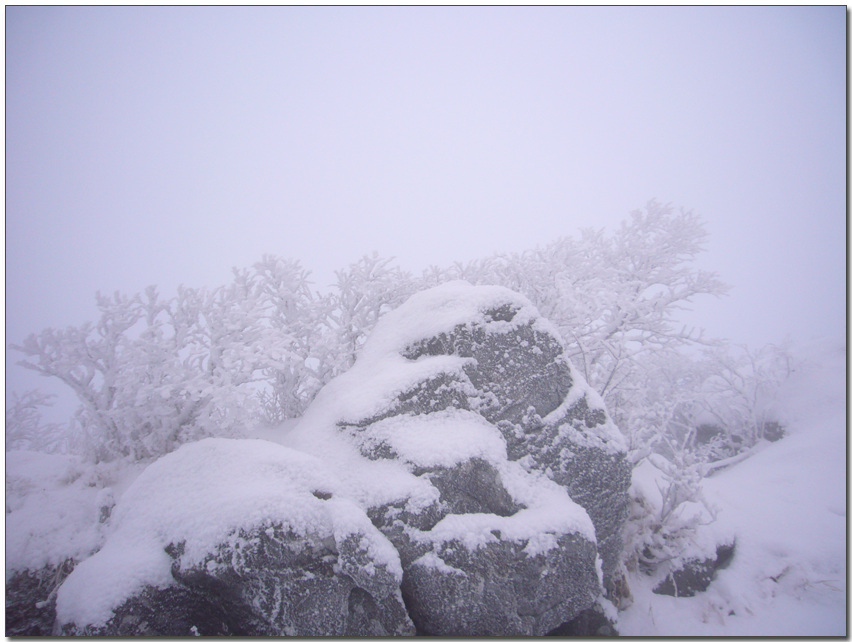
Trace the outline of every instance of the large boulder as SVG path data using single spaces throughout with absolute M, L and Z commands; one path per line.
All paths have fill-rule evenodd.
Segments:
M 524 297 L 504 288 L 453 282 L 417 294 L 380 321 L 352 369 L 327 385 L 290 437 L 292 446 L 322 455 L 340 470 L 375 524 L 398 548 L 404 571 L 403 594 L 410 614 L 421 633 L 447 635 L 542 635 L 580 614 L 592 605 L 602 589 L 594 558 L 600 556 L 604 585 L 613 584 L 621 551 L 620 531 L 627 514 L 630 473 L 623 438 L 607 414 L 600 399 L 573 370 L 557 332 Z M 353 466 L 353 449 L 373 466 Z M 558 523 L 540 519 L 545 513 Z
M 313 457 L 261 440 L 208 439 L 185 446 L 150 465 L 124 494 L 113 513 L 113 530 L 101 550 L 75 567 L 57 594 L 57 631 L 77 635 L 158 635 L 181 636 L 199 634 L 272 635 L 394 635 L 413 632 L 400 595 L 401 569 L 396 551 L 354 503 L 340 496 L 332 473 Z
M 509 462 L 501 432 L 477 414 L 462 410 L 446 410 L 424 415 L 391 417 L 362 427 L 340 426 L 341 430 L 367 458 L 400 463 L 412 478 L 429 485 L 431 503 L 412 502 L 407 498 L 377 501 L 367 509 L 375 525 L 389 538 L 399 552 L 403 568 L 402 592 L 409 614 L 422 635 L 542 635 L 591 606 L 600 592 L 593 527 L 585 511 L 574 503 L 562 489 L 542 475 L 532 474 L 516 462 Z
M 606 584 L 614 584 L 622 548 L 621 529 L 628 516 L 631 469 L 623 437 L 609 418 L 600 398 L 572 367 L 556 329 L 540 317 L 528 300 L 504 288 L 450 285 L 421 294 L 424 302 L 414 301 L 411 308 L 427 305 L 467 307 L 468 303 L 479 303 L 467 318 L 458 318 L 453 326 L 404 346 L 402 356 L 413 361 L 445 354 L 465 358 L 460 381 L 469 384 L 462 406 L 469 407 L 500 428 L 506 440 L 510 459 L 524 461 L 531 468 L 542 471 L 568 490 L 573 500 L 585 508 L 594 523 Z M 419 387 L 402 393 L 396 411 L 429 412 L 436 396 L 422 383 Z M 390 320 L 399 325 L 412 313 L 402 307 Z M 444 393 L 438 405 L 457 401 Z

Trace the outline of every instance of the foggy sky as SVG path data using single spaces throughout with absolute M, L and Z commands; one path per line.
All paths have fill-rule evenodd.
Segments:
M 6 343 L 49 326 L 64 327 L 95 318 L 94 291 L 134 293 L 154 283 L 168 296 L 178 284 L 215 286 L 229 281 L 231 267 L 247 267 L 267 253 L 300 260 L 321 287 L 332 281 L 334 272 L 375 249 L 410 270 L 536 247 L 589 226 L 613 228 L 652 198 L 694 210 L 705 219 L 711 240 L 699 264 L 735 287 L 727 298 L 700 300 L 687 320 L 716 336 L 757 346 L 791 337 L 843 336 L 846 320 L 846 8 L 836 7 L 375 8 L 213 7 L 6 7 Z M 32 382 L 7 364 L 7 388 Z

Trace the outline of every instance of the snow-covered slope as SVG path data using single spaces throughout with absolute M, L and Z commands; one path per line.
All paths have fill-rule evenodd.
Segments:
M 713 530 L 736 533 L 736 553 L 729 567 L 721 570 L 707 591 L 686 599 L 653 594 L 650 583 L 633 577 L 634 604 L 620 616 L 620 632 L 624 635 L 776 636 L 789 635 L 846 635 L 846 456 L 846 343 L 822 343 L 799 349 L 800 365 L 787 382 L 780 413 L 789 434 L 780 441 L 765 446 L 750 458 L 705 480 L 705 496 L 719 511 Z
M 6 452 L 6 575 L 26 570 L 59 565 L 69 558 L 82 560 L 101 545 L 103 537 L 100 521 L 101 509 L 110 509 L 111 495 L 99 487 L 96 471 L 82 464 L 74 457 L 25 451 Z

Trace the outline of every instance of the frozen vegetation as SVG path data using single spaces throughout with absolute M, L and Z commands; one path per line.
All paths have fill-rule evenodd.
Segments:
M 630 584 L 636 601 L 619 616 L 620 630 L 623 635 L 847 636 L 846 538 L 847 534 L 846 497 L 846 346 L 843 340 L 815 342 L 793 350 L 794 370 L 779 390 L 777 411 L 787 434 L 777 442 L 758 444 L 746 459 L 703 480 L 703 496 L 716 520 L 698 529 L 699 536 L 694 538 L 695 546 L 706 545 L 706 535 L 719 541 L 736 540 L 736 551 L 727 568 L 720 570 L 706 592 L 685 599 L 653 594 L 649 577 L 637 573 Z M 634 489 L 640 487 L 659 502 L 660 493 L 655 482 L 665 485 L 659 474 L 640 477 L 634 473 Z
M 67 426 L 43 425 L 37 410 L 50 400 L 37 390 L 7 399 L 6 514 L 7 635 L 21 634 L 454 635 L 516 635 L 620 633 L 624 635 L 846 635 L 846 346 L 842 340 L 790 346 L 734 347 L 678 325 L 676 312 L 698 295 L 723 295 L 727 286 L 691 265 L 706 235 L 698 217 L 652 202 L 611 234 L 590 231 L 520 255 L 501 255 L 414 276 L 373 255 L 341 271 L 331 292 L 315 291 L 299 264 L 268 256 L 217 290 L 181 288 L 175 297 L 162 300 L 154 287 L 137 296 L 97 297 L 102 317 L 92 324 L 34 334 L 17 346 L 26 366 L 58 379 L 75 391 L 81 406 Z

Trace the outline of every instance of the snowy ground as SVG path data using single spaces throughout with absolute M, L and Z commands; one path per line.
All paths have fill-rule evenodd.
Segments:
M 808 362 L 794 372 L 787 385 L 781 411 L 789 433 L 784 439 L 759 449 L 752 457 L 705 480 L 705 495 L 718 510 L 718 521 L 710 528 L 736 533 L 737 551 L 729 567 L 720 571 L 707 592 L 686 599 L 652 594 L 651 583 L 638 576 L 630 579 L 635 603 L 620 615 L 620 633 L 629 636 L 798 636 L 847 635 L 846 538 L 846 345 L 821 343 L 802 349 Z

